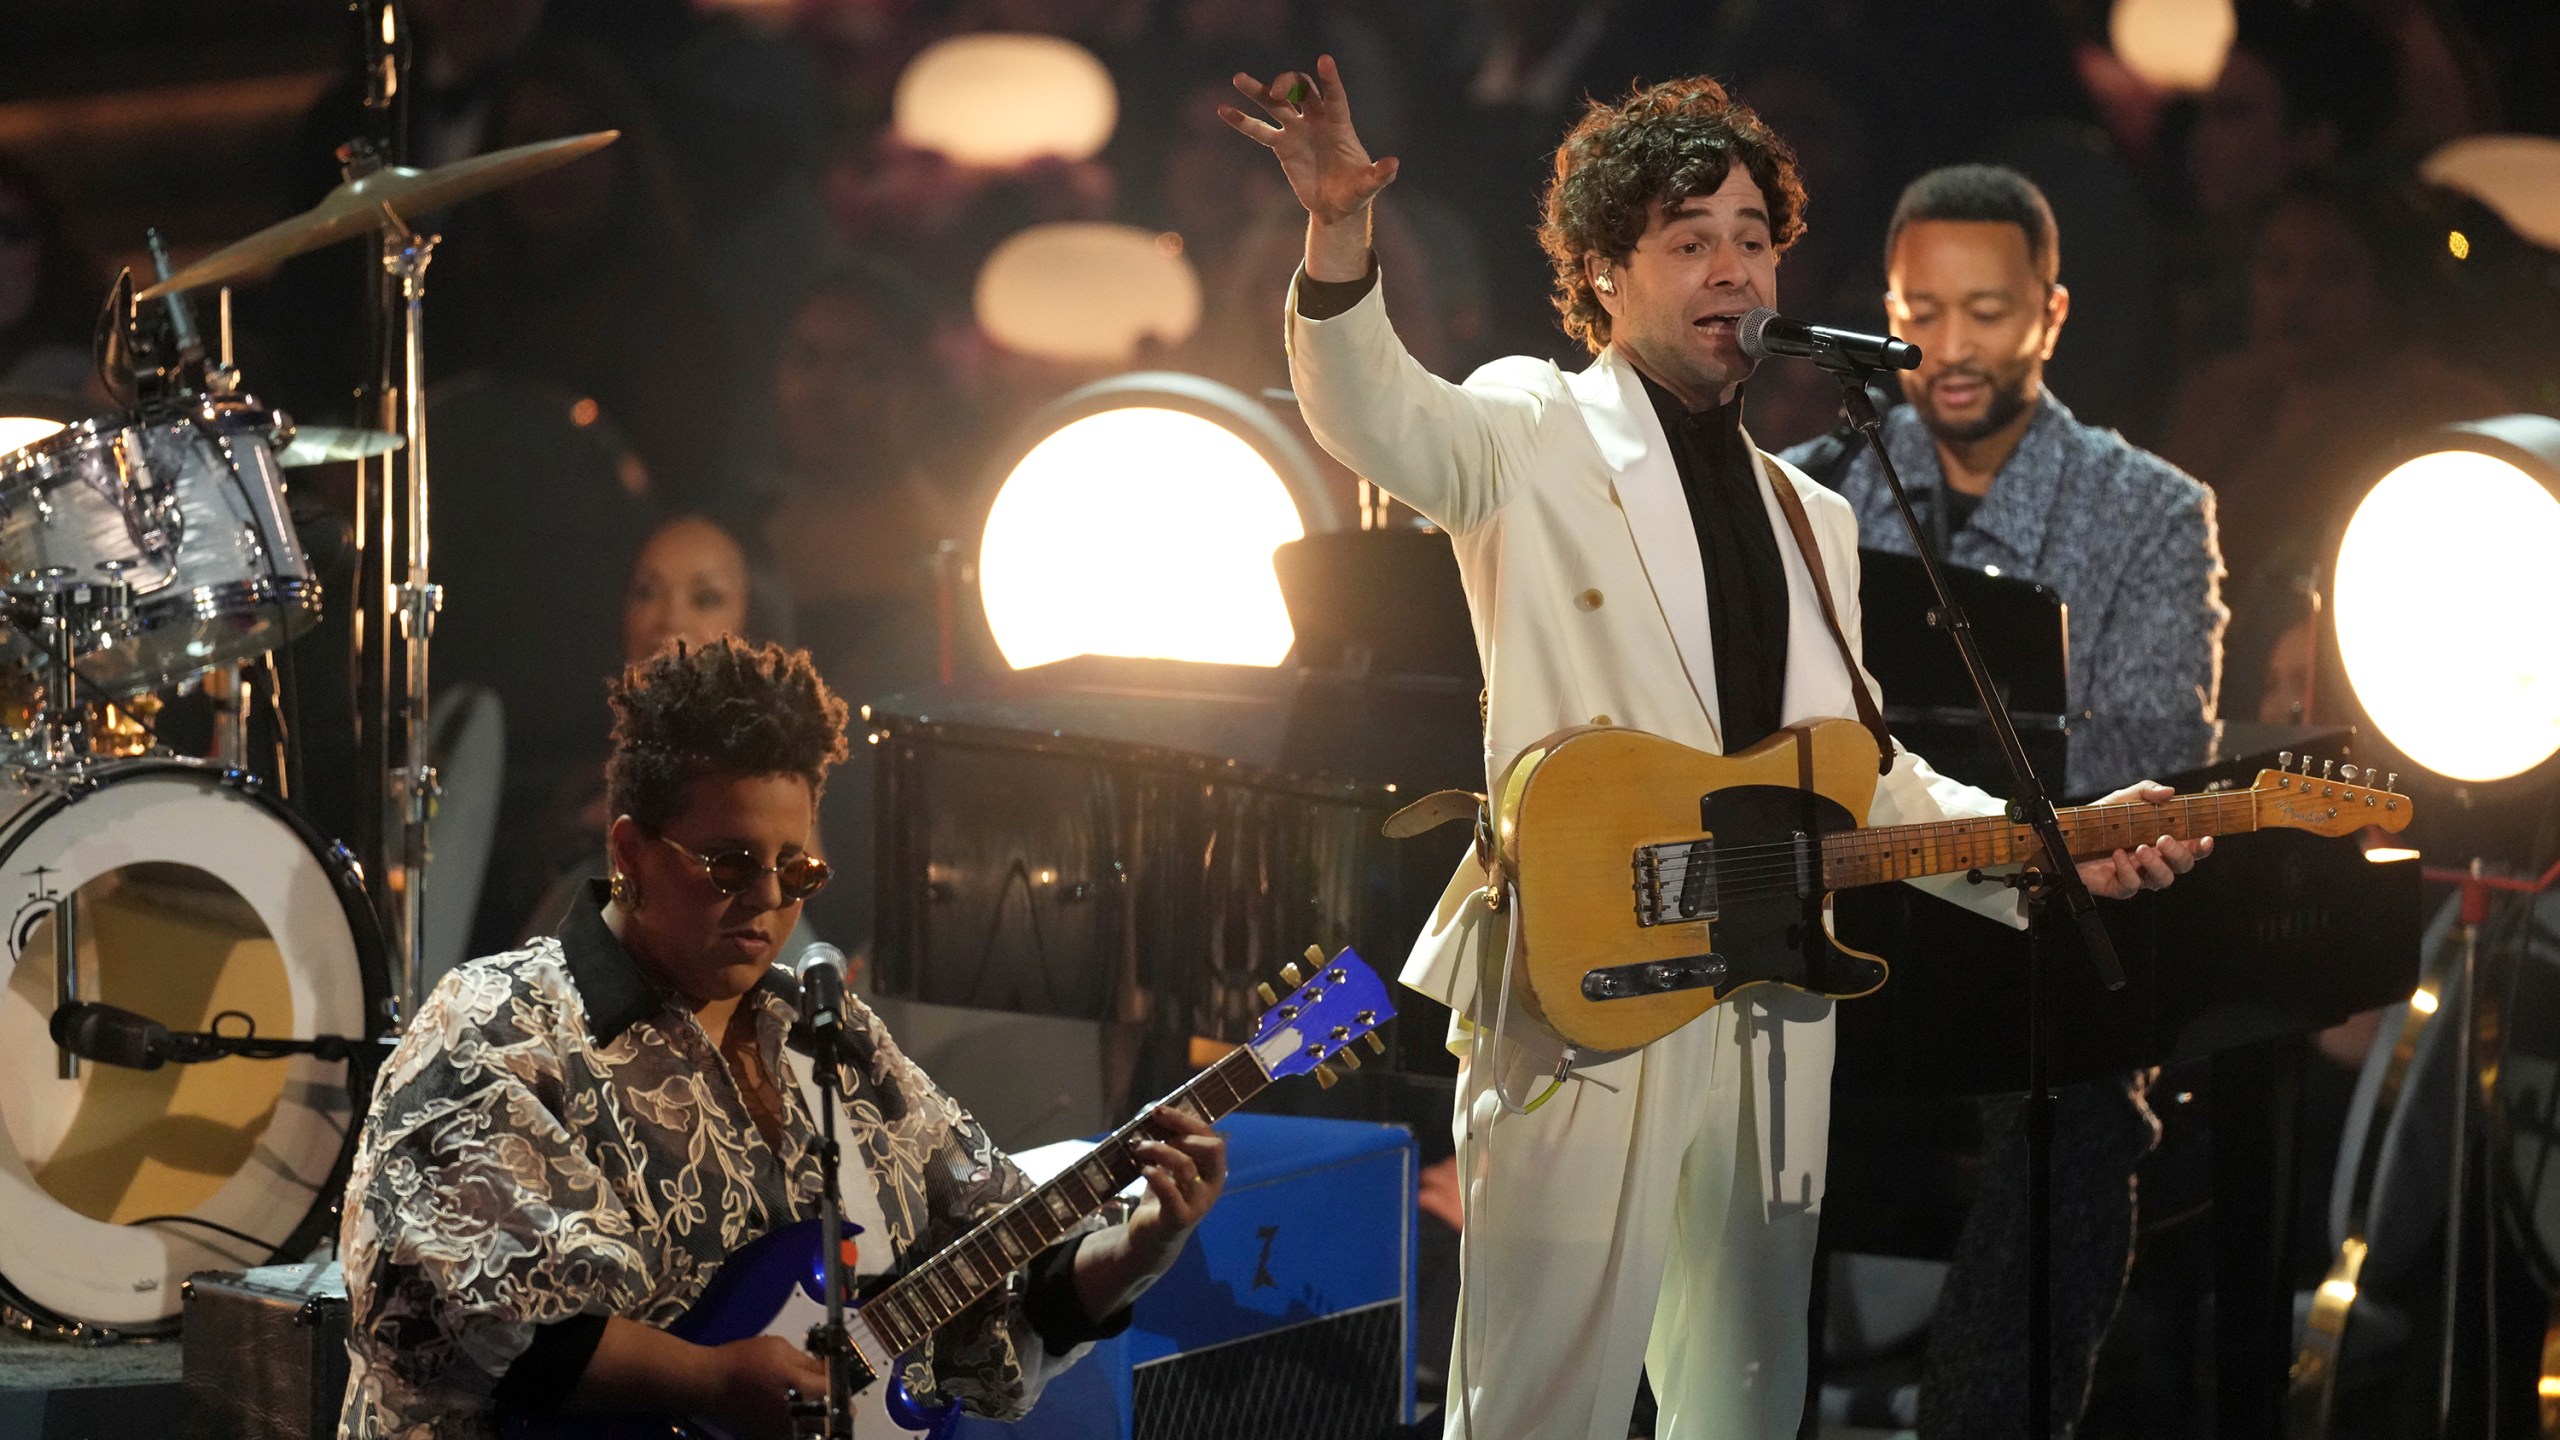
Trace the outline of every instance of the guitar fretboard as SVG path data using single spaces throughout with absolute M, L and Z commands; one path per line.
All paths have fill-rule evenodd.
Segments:
M 981 1224 L 928 1261 L 874 1295 L 863 1305 L 862 1316 L 891 1353 L 902 1354 L 918 1345 L 1062 1237 L 1141 1174 L 1130 1141 L 1146 1137 L 1147 1115 L 1141 1115 L 1107 1137 L 1082 1159 Z M 1249 1048 L 1239 1048 L 1206 1069 L 1162 1104 L 1210 1123 L 1236 1110 L 1271 1083 Z
M 2031 827 L 1998 816 L 1834 832 L 1823 840 L 1823 883 L 1827 889 L 1844 889 L 2042 859 L 2043 844 Z M 2152 842 L 2164 834 L 2190 840 L 2212 835 L 2243 833 L 2259 829 L 2257 792 L 2245 789 L 2183 796 L 2158 805 L 2134 802 L 2060 809 L 2056 814 L 2074 859 L 2086 859 Z

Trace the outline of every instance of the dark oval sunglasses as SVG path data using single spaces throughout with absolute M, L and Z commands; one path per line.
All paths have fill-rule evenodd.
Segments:
M 695 861 L 720 894 L 733 897 L 769 873 L 776 876 L 781 893 L 787 903 L 805 900 L 823 888 L 832 877 L 831 866 L 818 857 L 804 853 L 789 856 L 771 865 L 762 864 L 752 852 L 740 846 L 705 852 L 696 850 L 655 831 L 649 833 Z

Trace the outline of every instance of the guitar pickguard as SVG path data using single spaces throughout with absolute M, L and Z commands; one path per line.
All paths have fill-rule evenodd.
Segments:
M 1822 836 L 1858 827 L 1855 817 L 1841 804 L 1815 792 L 1782 786 L 1747 785 L 1725 787 L 1701 797 L 1701 828 L 1716 837 L 1718 914 L 1713 937 L 1726 971 L 1715 987 L 1719 1000 L 1747 984 L 1773 982 L 1831 995 L 1860 994 L 1884 982 L 1884 966 L 1835 947 L 1823 922 Z

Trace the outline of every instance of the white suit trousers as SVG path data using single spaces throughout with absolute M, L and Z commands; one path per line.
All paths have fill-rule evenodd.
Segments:
M 1649 1371 L 1659 1407 L 1657 1440 L 1793 1440 L 1805 1401 L 1807 1304 L 1818 1227 L 1820 1155 L 1787 1157 L 1782 1147 L 1823 1141 L 1832 1055 L 1831 1005 L 1819 997 L 1757 988 L 1635 1054 L 1586 1071 L 1529 1114 L 1506 1113 L 1488 1084 L 1490 1040 L 1463 1049 L 1455 1126 L 1466 1205 L 1460 1314 L 1452 1360 L 1445 1440 L 1624 1440 L 1641 1370 Z M 1536 1059 L 1513 1041 L 1505 1089 L 1519 1102 L 1544 1087 Z M 1766 1176 L 1811 1171 L 1794 1196 L 1774 1195 Z M 1771 1125 L 1794 1099 L 1799 1123 Z

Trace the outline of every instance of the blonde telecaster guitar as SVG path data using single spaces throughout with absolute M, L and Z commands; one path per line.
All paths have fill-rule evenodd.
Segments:
M 1877 780 L 1877 752 L 1868 731 L 1852 721 L 1830 720 L 1783 731 L 1741 755 L 1717 757 L 1644 732 L 1610 727 L 1562 730 L 1522 753 L 1495 795 L 1495 840 L 1513 884 L 1521 948 L 1513 957 L 1515 1001 L 1585 1051 L 1630 1051 L 1668 1034 L 1749 985 L 1774 983 L 1843 998 L 1872 992 L 1889 977 L 1885 961 L 1833 943 L 1825 922 L 1826 897 L 1833 890 L 2035 861 L 2043 848 L 2031 829 L 2000 816 L 1863 829 Z M 2313 774 L 2262 770 L 2252 787 L 2182 796 L 2161 805 L 2134 803 L 2062 809 L 2059 820 L 2076 859 L 2099 856 L 2171 835 L 2189 839 L 2282 827 L 2341 837 L 2372 825 L 2399 832 L 2411 818 L 2408 798 L 2328 773 Z

